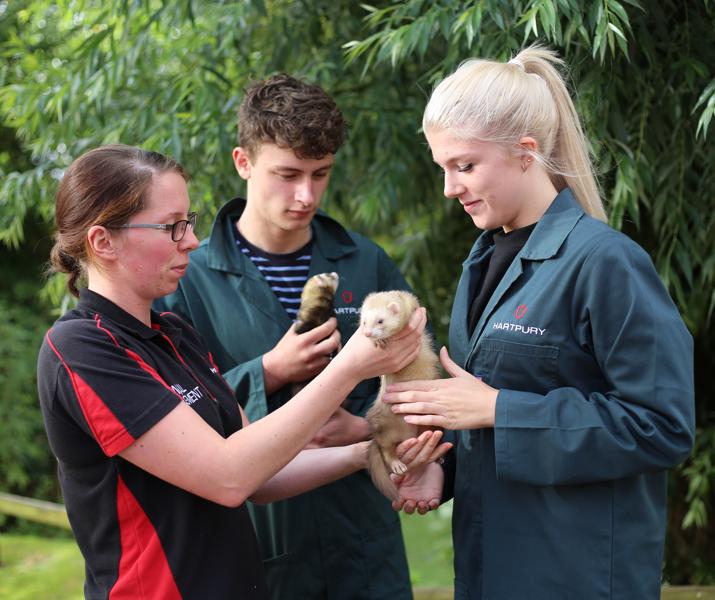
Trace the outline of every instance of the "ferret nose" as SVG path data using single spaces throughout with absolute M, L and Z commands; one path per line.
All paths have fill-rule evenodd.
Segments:
M 366 326 L 362 328 L 362 331 L 365 336 L 369 338 L 373 336 L 373 330 Z

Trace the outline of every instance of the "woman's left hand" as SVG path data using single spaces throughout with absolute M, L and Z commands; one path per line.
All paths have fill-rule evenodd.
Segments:
M 495 422 L 496 400 L 498 391 L 484 383 L 479 379 L 461 368 L 451 360 L 444 346 L 440 351 L 440 361 L 451 378 L 432 380 L 395 383 L 389 386 L 382 398 L 383 402 L 391 404 L 393 413 L 405 415 L 404 420 L 411 424 L 440 427 L 453 430 L 493 427 Z

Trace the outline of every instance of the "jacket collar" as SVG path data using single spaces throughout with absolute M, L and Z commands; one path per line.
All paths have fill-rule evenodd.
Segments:
M 151 315 L 152 328 L 147 326 L 113 302 L 105 297 L 84 287 L 80 292 L 80 297 L 77 306 L 77 310 L 93 313 L 99 313 L 130 334 L 141 339 L 150 339 L 164 332 L 175 340 L 180 339 L 180 330 L 170 324 L 158 313 L 152 310 Z
M 522 250 L 521 257 L 528 260 L 546 260 L 556 255 L 569 234 L 573 229 L 578 221 L 585 215 L 584 210 L 575 198 L 569 188 L 565 188 L 558 194 L 537 224 L 529 239 Z
M 558 194 L 537 224 L 525 245 L 509 267 L 494 291 L 483 311 L 473 333 L 470 346 L 472 352 L 485 326 L 487 319 L 509 288 L 523 273 L 523 260 L 537 261 L 550 259 L 556 255 L 569 234 L 585 213 L 569 189 L 565 188 Z M 497 230 L 491 230 L 483 233 L 478 239 L 463 266 L 463 277 L 467 283 L 459 302 L 455 302 L 455 316 L 458 323 L 466 323 L 469 299 L 473 297 L 475 285 L 480 281 L 484 258 L 491 254 L 494 245 L 493 238 Z M 466 330 L 463 331 L 458 327 L 454 334 L 466 343 Z
M 234 198 L 223 206 L 219 211 L 213 224 L 210 237 L 202 242 L 201 246 L 207 246 L 207 264 L 209 268 L 229 272 L 247 275 L 255 275 L 255 269 L 248 268 L 248 263 L 238 249 L 234 241 L 233 227 L 245 208 L 247 202 L 241 198 Z M 345 228 L 321 210 L 318 210 L 311 224 L 313 232 L 313 247 L 315 252 L 329 260 L 336 260 L 357 250 L 357 246 Z
M 556 255 L 568 235 L 576 224 L 585 214 L 583 209 L 574 197 L 569 188 L 564 188 L 554 199 L 547 210 L 538 222 L 524 247 L 519 254 L 520 258 L 528 260 L 546 260 Z M 482 258 L 494 245 L 493 236 L 501 229 L 487 230 L 479 236 L 463 265 L 466 267 L 473 262 Z

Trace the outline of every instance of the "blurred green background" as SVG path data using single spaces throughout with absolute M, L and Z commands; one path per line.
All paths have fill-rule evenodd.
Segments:
M 242 191 L 229 156 L 235 141 L 235 112 L 247 82 L 281 70 L 318 82 L 336 98 L 350 126 L 349 142 L 341 151 L 323 207 L 349 226 L 380 242 L 399 264 L 428 309 L 439 341 L 445 342 L 451 299 L 466 254 L 478 232 L 442 195 L 440 177 L 419 130 L 422 110 L 434 82 L 471 55 L 505 59 L 536 40 L 558 51 L 570 67 L 569 79 L 591 143 L 611 224 L 631 236 L 649 252 L 694 338 L 696 353 L 697 442 L 690 460 L 670 474 L 668 536 L 663 578 L 671 584 L 715 584 L 714 522 L 715 456 L 715 320 L 715 155 L 711 123 L 715 110 L 715 3 L 709 0 L 643 2 L 636 0 L 414 0 L 373 2 L 369 5 L 346 0 L 162 1 L 27 0 L 23 3 L 0 1 L 0 309 L 0 491 L 61 502 L 61 497 L 38 410 L 34 378 L 35 358 L 44 332 L 69 303 L 61 279 L 43 277 L 52 237 L 53 195 L 64 168 L 87 148 L 110 142 L 131 143 L 167 153 L 180 160 L 192 176 L 190 197 L 202 216 L 198 234 L 204 234 L 219 205 Z M 415 585 L 431 585 L 430 570 L 416 567 L 422 552 L 440 562 L 450 551 L 447 520 L 432 516 L 406 528 Z M 0 515 L 0 586 L 4 586 L 23 549 L 15 536 L 34 532 L 29 524 Z M 63 540 L 46 540 L 54 560 L 72 560 Z

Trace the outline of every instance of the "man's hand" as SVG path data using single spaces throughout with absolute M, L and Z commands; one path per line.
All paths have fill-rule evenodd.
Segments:
M 369 435 L 369 426 L 366 419 L 352 414 L 340 406 L 331 416 L 316 434 L 314 438 L 306 447 L 306 449 L 338 446 L 343 446 L 366 440 Z
M 262 361 L 266 393 L 269 394 L 289 383 L 306 381 L 314 377 L 323 370 L 330 360 L 331 353 L 337 351 L 340 345 L 340 334 L 337 328 L 337 320 L 333 317 L 320 326 L 302 334 L 295 333 L 295 325 L 291 326 L 275 347 L 263 356 Z

